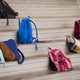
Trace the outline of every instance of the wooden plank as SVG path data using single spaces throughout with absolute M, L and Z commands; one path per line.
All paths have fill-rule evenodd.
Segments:
M 23 64 L 24 65 L 28 64 L 27 65 L 32 64 L 35 63 L 33 64 L 38 63 L 42 63 L 47 62 L 48 64 L 48 54 L 43 55 L 45 54 L 38 54 L 40 55 L 31 56 L 26 58 Z M 73 64 L 73 66 L 76 64 L 78 64 L 80 60 L 79 61 L 80 55 L 80 54 L 73 54 L 71 55 L 67 55 L 67 58 L 68 56 L 71 60 Z M 7 62 L 4 64 L 4 68 L 5 67 L 18 66 L 18 63 L 15 61 L 11 61 L 13 62 Z M 70 52 L 69 51 L 69 53 L 70 53 Z
M 16 0 L 10 1 L 12 0 L 6 0 L 7 2 L 11 4 L 11 3 L 16 4 L 14 3 L 19 4 L 36 4 L 41 5 L 41 4 L 54 5 L 77 5 L 77 0 L 72 1 L 74 0 L 65 0 L 67 1 L 63 0 L 59 1 L 60 0 L 49 0 L 51 1 L 47 0 L 43 0 L 45 1 L 41 0 L 40 1 L 38 0 L 33 0 L 35 1 L 31 0 L 26 0 L 20 1 L 22 0 L 18 0 L 14 1 Z
M 46 80 L 44 79 L 50 80 L 54 80 L 52 79 L 59 80 L 65 80 L 63 79 L 67 80 L 71 80 L 69 79 L 75 80 L 79 80 L 80 78 L 79 73 L 80 75 L 80 70 L 75 70 L 77 71 L 74 70 L 72 71 L 60 73 L 58 73 L 54 74 L 56 73 L 46 75 L 33 78 L 32 77 L 28 80 Z M 23 80 L 26 80 L 26 78 L 24 79 L 23 77 Z M 76 75 L 76 76 L 75 77 L 75 75 Z
M 63 36 L 58 35 L 57 37 L 53 37 L 52 39 L 51 37 L 48 37 L 47 38 L 45 37 L 45 39 L 43 37 L 42 38 L 39 38 L 40 40 L 49 40 L 48 38 L 50 38 L 50 40 L 53 40 L 53 42 L 52 43 L 40 43 L 40 44 L 37 44 L 37 46 L 38 46 L 39 50 L 40 51 L 39 54 L 41 51 L 47 50 L 47 47 L 49 47 L 49 46 L 53 48 L 57 47 L 56 48 L 60 48 L 60 49 L 67 49 L 65 48 L 65 35 Z M 33 53 L 35 53 L 35 45 L 34 44 L 24 44 L 24 45 L 19 44 L 19 47 L 24 53 L 27 53 L 27 51 L 30 53 L 32 53 L 31 50 L 32 49 Z M 4 41 L 9 39 L 15 39 L 16 38 L 15 35 L 1 35 L 1 38 L 0 41 Z M 58 44 L 57 46 L 56 44 Z M 62 40 L 60 41 L 60 40 Z M 47 44 L 45 45 L 45 44 Z M 61 46 L 63 46 L 61 47 Z M 28 50 L 26 51 L 26 50 Z M 60 37 L 59 36 L 60 36 Z
M 58 80 L 71 80 L 69 79 L 75 80 L 79 80 L 80 78 L 80 77 L 79 73 L 75 73 L 75 74 L 68 75 L 63 77 L 55 78 L 53 79 Z M 54 78 L 50 79 L 48 80 L 54 80 L 52 79 Z M 75 76 L 76 74 L 76 78 Z
M 32 18 L 31 16 L 31 18 L 35 23 L 39 31 L 40 28 L 41 30 L 46 29 L 54 29 L 58 28 L 56 29 L 65 28 L 73 28 L 74 26 L 74 22 L 79 19 L 79 17 L 75 17 L 74 19 L 74 17 L 70 18 Z M 1 23 L 0 28 L 0 32 L 2 30 L 6 30 L 4 31 L 8 30 L 6 31 L 12 30 L 10 31 L 14 30 L 18 30 L 19 28 L 18 24 L 18 20 L 16 19 L 9 19 L 9 24 L 10 22 L 9 26 L 6 26 L 6 19 L 0 19 L 0 25 Z M 34 30 L 34 27 L 32 24 L 33 27 L 32 27 Z M 22 18 L 21 17 L 21 19 L 22 19 Z
M 22 8 L 23 8 L 27 7 L 25 8 L 34 7 L 38 7 L 45 8 L 49 8 L 54 7 L 52 8 L 58 7 L 56 8 L 60 7 L 58 8 L 66 7 L 70 7 L 79 6 L 78 3 L 76 4 L 69 5 L 65 4 L 67 5 L 63 4 L 64 5 L 53 4 L 55 5 L 46 3 L 42 4 L 30 4 L 24 3 L 26 4 L 19 3 L 21 4 L 17 3 L 9 3 L 10 6 L 15 10 L 17 8 L 18 10 L 20 6 Z M 26 7 L 26 5 L 27 5 L 27 6 Z M 15 7 L 16 7 L 16 8 L 15 8 Z
M 65 28 L 64 32 L 59 31 L 58 33 L 55 29 L 51 31 L 53 31 L 52 33 L 49 29 L 48 32 L 43 30 L 43 32 L 41 31 L 40 30 L 38 36 L 39 34 L 39 40 L 41 38 L 47 40 L 45 38 L 60 37 L 65 37 L 65 35 L 69 35 L 67 34 L 71 35 L 73 31 L 73 28 L 72 30 L 68 29 L 69 30 L 71 31 L 66 31 L 66 30 Z M 11 36 L 18 37 L 16 35 L 18 34 L 14 31 L 9 31 L 7 32 L 3 31 L 5 32 L 0 32 L 1 33 L 0 36 L 2 37 L 7 36 Z M 33 32 L 34 33 L 33 36 L 35 36 L 34 30 Z M 12 34 L 9 34 L 10 33 Z
M 74 70 L 72 71 L 60 73 L 55 73 L 53 72 L 49 73 L 49 71 L 46 75 L 46 73 L 42 71 L 42 73 L 41 71 L 39 75 L 38 71 L 36 74 L 34 71 L 33 75 L 29 74 L 25 74 L 19 75 L 15 76 L 17 75 L 9 77 L 0 78 L 2 80 L 10 80 L 8 79 L 12 80 L 16 79 L 27 80 L 46 80 L 44 79 L 50 80 L 54 80 L 52 79 L 59 80 L 65 80 L 63 79 L 67 80 L 71 80 L 69 79 L 75 80 L 79 80 L 80 78 L 79 73 L 80 75 L 80 71 L 77 72 L 77 69 L 76 71 Z M 72 74 L 72 72 L 73 72 L 73 73 Z M 44 74 L 43 75 L 43 73 L 44 73 Z M 68 73 L 69 73 L 69 74 L 68 75 Z M 60 76 L 60 74 L 61 74 L 61 75 Z M 64 76 L 64 74 L 65 74 L 65 75 Z M 76 75 L 76 76 L 75 77 L 75 75 Z M 53 76 L 53 77 L 52 78 L 52 76 Z
M 48 47 L 57 48 L 61 49 L 67 52 L 66 48 L 67 49 L 65 44 L 66 44 L 65 41 L 66 39 L 65 39 L 65 33 L 62 33 L 62 31 L 65 32 L 67 31 L 67 29 L 63 29 L 60 31 L 58 29 L 57 30 L 50 30 L 50 31 L 49 30 L 45 30 L 45 34 L 44 34 L 44 30 L 40 30 L 39 34 L 40 33 L 39 40 L 49 40 L 50 39 L 50 40 L 55 40 L 52 43 L 40 43 L 40 44 L 37 44 L 38 47 L 38 51 L 35 51 L 35 45 L 34 44 L 24 44 L 24 45 L 19 44 L 19 48 L 24 53 L 25 56 L 31 56 L 31 55 L 35 55 L 35 52 L 36 54 L 43 54 L 43 52 L 46 54 L 47 53 L 47 49 Z M 15 39 L 16 40 L 17 37 L 16 37 L 16 34 L 15 31 L 14 32 L 6 32 L 4 33 L 4 32 L 0 32 L 2 34 L 0 34 L 0 37 L 1 37 L 0 41 L 4 41 L 9 39 Z M 69 35 L 69 32 L 72 32 L 70 31 L 68 32 Z M 50 34 L 47 34 L 49 32 Z M 58 35 L 56 36 L 56 34 Z M 52 35 L 51 37 L 50 35 Z M 52 32 L 54 32 L 52 33 Z M 57 44 L 59 44 L 57 45 Z M 28 54 L 28 53 L 30 53 Z M 58 33 L 58 34 L 57 34 Z M 44 35 L 43 34 L 44 34 Z M 47 37 L 46 37 L 47 36 Z
M 32 8 L 34 7 L 30 8 L 31 7 L 27 8 L 26 7 L 23 9 L 19 8 L 18 10 L 15 6 L 16 9 L 15 10 L 19 12 L 19 16 L 22 17 L 27 17 L 29 15 L 32 17 L 71 17 L 75 16 L 73 17 L 78 16 L 80 17 L 80 16 L 79 12 L 80 14 L 79 7 L 80 6 L 73 6 L 75 7 L 71 7 L 67 8 L 69 7 L 63 8 L 65 7 L 59 8 L 52 8 L 54 7 L 50 8 L 39 8 L 41 7 Z M 76 10 L 76 11 L 75 12 L 75 10 Z
M 44 30 L 37 30 L 39 31 L 38 36 L 39 34 L 39 40 L 49 40 L 47 39 L 53 40 L 57 38 L 63 38 L 66 39 L 64 38 L 66 34 L 67 35 L 71 35 L 73 32 L 73 28 L 70 29 L 69 27 L 69 29 L 63 28 L 59 29 L 52 29 L 48 30 L 50 29 Z M 17 35 L 16 31 L 10 31 L 6 32 L 8 31 L 2 31 L 4 32 L 0 32 L 1 40 L 0 41 L 5 40 L 11 38 L 16 40 L 17 36 L 15 35 Z M 35 30 L 33 30 L 33 36 L 35 36 Z M 62 31 L 63 31 L 63 32 L 62 33 Z M 63 39 L 62 39 L 62 40 L 63 40 Z
M 49 71 L 46 71 L 47 69 L 46 68 L 40 68 L 38 69 L 36 68 L 36 69 L 31 69 L 31 70 L 18 71 L 18 72 L 17 71 L 11 72 L 10 73 L 5 73 L 5 74 L 3 73 L 3 74 L 0 74 L 0 78 L 1 80 L 5 80 L 6 77 L 6 80 L 7 80 L 7 78 L 9 78 L 11 76 L 15 75 L 15 76 L 18 75 L 22 73 L 25 74 L 25 72 L 27 72 L 27 75 L 26 75 L 28 77 L 29 75 L 33 75 L 29 73 L 33 73 L 34 74 L 35 72 L 38 72 L 38 71 L 44 71 L 45 73 Z M 14 78 L 12 78 L 14 80 L 15 77 Z M 27 75 L 28 75 L 28 76 Z M 9 79 L 8 80 L 9 80 Z
M 80 59 L 80 55 L 78 54 L 71 54 L 67 49 L 66 45 L 65 44 L 65 35 L 68 34 L 72 34 L 74 25 L 74 21 L 78 19 L 79 19 L 80 15 L 79 6 L 77 6 L 77 0 L 61 0 L 61 2 L 58 0 L 43 0 L 45 1 L 39 0 L 41 1 L 36 0 L 32 1 L 33 0 L 22 0 L 24 1 L 18 0 L 13 0 L 13 2 L 10 0 L 5 0 L 8 1 L 15 10 L 19 12 L 19 17 L 27 17 L 25 16 L 30 15 L 38 27 L 39 31 L 39 38 L 40 40 L 44 40 L 44 39 L 48 40 L 50 39 L 55 41 L 50 43 L 45 43 L 37 44 L 39 49 L 38 51 L 35 51 L 35 47 L 34 44 L 23 45 L 19 44 L 18 49 L 19 47 L 24 54 L 26 58 L 25 62 L 21 65 L 17 64 L 17 62 L 16 61 L 12 62 L 6 62 L 3 66 L 1 63 L 0 68 L 0 79 L 1 80 L 5 79 L 6 80 L 11 80 L 12 77 L 8 77 L 12 75 L 14 79 L 18 80 L 22 79 L 23 80 L 46 80 L 53 80 L 53 77 L 55 80 L 74 79 L 72 80 L 78 79 L 80 78 L 79 75 L 80 73 L 79 68 L 75 68 L 76 65 L 80 66 L 79 65 Z M 69 56 L 73 64 L 74 70 L 69 72 L 61 73 L 57 73 L 57 74 L 53 72 L 48 69 L 48 52 L 47 47 L 49 46 L 53 48 L 58 48 L 64 50 L 66 54 L 70 54 L 72 55 L 68 55 L 68 58 Z M 16 32 L 18 29 L 18 21 L 14 19 L 10 19 L 10 24 L 7 28 L 6 23 L 6 19 L 4 20 L 0 20 L 0 24 L 1 24 L 0 30 L 6 30 L 1 32 L 0 33 L 0 41 L 6 40 L 11 38 L 16 40 Z M 75 73 L 78 76 L 74 77 Z M 56 6 L 57 6 L 58 4 L 58 7 L 53 7 Z M 19 74 L 23 74 L 22 76 L 20 75 Z M 22 5 L 24 2 L 24 6 Z M 17 75 L 16 76 L 13 76 L 13 75 Z M 67 5 L 69 7 L 66 7 Z M 3 78 L 1 78 L 1 77 L 5 77 Z M 21 9 L 20 7 L 21 4 Z M 65 7 L 60 7 L 63 6 Z M 8 31 L 11 30 L 13 31 Z M 64 6 L 65 4 L 66 6 Z M 36 7 L 37 6 L 39 7 Z M 33 31 L 34 33 L 34 30 Z M 34 34 L 35 36 L 35 33 Z M 27 75 L 24 75 L 25 74 Z M 73 77 L 70 77 L 71 76 Z
M 11 77 L 4 77 L 4 78 L 0 78 L 1 80 L 9 80 L 10 79 L 10 80 L 21 79 L 21 80 L 44 80 L 44 79 L 47 79 L 47 80 L 53 80 L 53 78 L 56 80 L 64 80 L 65 79 L 65 80 L 69 80 L 72 79 L 72 80 L 76 80 L 79 79 L 80 77 L 79 77 L 79 71 L 77 72 L 77 70 L 76 71 L 72 71 L 73 72 L 73 74 L 71 73 L 71 71 L 70 72 L 66 72 L 64 73 L 64 72 L 63 73 L 54 73 L 54 72 L 46 74 L 46 73 L 42 71 L 42 72 L 40 72 L 40 74 L 38 72 L 36 73 L 34 72 L 33 75 L 30 74 L 27 74 L 27 75 L 26 74 L 18 75 L 17 76 L 15 75 L 15 76 L 11 76 Z M 62 74 L 62 76 L 59 75 Z M 66 74 L 66 75 L 63 75 L 63 74 Z M 47 78 L 44 78 L 44 77 L 47 77 Z M 53 78 L 51 76 L 53 76 Z M 39 79 L 40 76 L 40 79 Z M 68 74 L 68 73 L 70 73 Z M 45 76 L 43 77 L 43 76 Z M 59 76 L 57 77 L 57 76 Z M 71 76 L 73 76 L 71 77 Z M 61 78 L 59 79 L 59 78 Z M 44 73 L 44 74 L 43 74 Z M 49 75 L 49 76 L 48 76 Z M 75 76 L 76 75 L 76 76 Z M 55 76 L 56 76 L 56 77 Z M 75 77 L 75 78 L 74 77 Z M 69 79 L 68 79 L 69 78 Z M 74 79 L 73 78 L 74 78 Z
M 64 50 L 64 51 L 68 51 L 66 50 L 66 45 L 65 45 L 66 44 L 65 40 L 67 40 L 65 39 L 65 36 L 63 32 L 63 36 L 60 36 L 61 34 L 59 33 L 60 35 L 57 35 L 57 37 L 55 37 L 56 35 L 54 37 L 51 38 L 51 37 L 48 37 L 48 35 L 47 35 L 47 38 L 45 36 L 41 38 L 38 38 L 43 40 L 49 40 L 48 38 L 50 38 L 50 40 L 55 40 L 52 43 L 40 43 L 40 44 L 37 44 L 38 47 L 38 51 L 35 51 L 35 45 L 34 44 L 24 44 L 24 45 L 19 44 L 19 49 L 24 53 L 25 56 L 28 56 L 28 54 L 27 53 L 31 54 L 31 55 L 33 54 L 34 55 L 35 53 L 38 53 L 38 54 L 43 54 L 43 51 L 45 53 L 47 52 L 47 49 L 48 47 L 57 48 Z M 4 41 L 4 40 L 7 40 L 12 38 L 12 39 L 16 39 L 15 35 L 16 36 L 16 34 L 13 34 L 13 32 L 9 33 L 8 31 L 7 33 L 2 32 L 3 33 L 3 35 L 0 35 L 1 36 L 0 42 L 1 40 Z M 61 42 L 60 40 L 62 40 Z M 56 41 L 56 40 L 58 40 Z M 42 32 L 41 32 L 42 33 Z M 43 35 L 43 34 L 42 34 Z M 53 35 L 52 35 L 53 36 Z M 44 39 L 45 38 L 45 39 Z
M 78 4 L 76 1 L 77 4 L 71 4 L 71 6 L 68 2 L 68 4 L 64 4 L 63 2 L 63 4 L 59 4 L 59 6 L 56 2 L 55 4 L 51 2 L 51 4 L 49 3 L 50 1 L 47 3 L 46 2 L 40 3 L 29 3 L 29 5 L 26 1 L 23 5 L 23 3 L 10 3 L 9 1 L 9 4 L 14 10 L 19 9 L 20 6 L 20 9 L 29 8 L 29 7 L 34 8 L 32 7 L 37 8 L 35 7 L 42 8 L 53 8 L 51 7 L 56 8 L 54 7 L 59 8 L 65 7 L 63 8 L 67 7 L 71 7 L 78 6 Z M 26 7 L 26 5 L 27 5 L 27 6 Z
M 74 7 L 66 8 L 68 7 L 64 8 L 29 8 L 26 10 L 24 9 L 20 10 L 14 9 L 19 12 L 19 16 L 22 17 L 20 16 L 26 17 L 26 15 L 30 15 L 32 17 L 48 17 L 46 16 L 51 17 L 67 17 L 80 16 L 79 12 L 80 14 L 79 7 Z M 75 11 L 76 9 L 76 13 Z
M 50 72 L 46 66 L 43 67 L 43 65 L 39 67 L 37 67 L 37 66 L 39 66 L 39 65 L 35 65 L 35 63 L 34 63 L 34 66 L 36 66 L 36 69 L 32 66 L 33 68 L 31 69 L 31 67 L 27 67 L 30 66 L 30 64 L 28 64 L 26 65 L 27 66 L 25 70 L 22 70 L 23 68 L 19 65 L 19 68 L 21 68 L 21 70 L 18 69 L 17 67 L 18 70 L 20 71 L 18 71 L 16 70 L 16 72 L 14 71 L 9 73 L 7 72 L 7 73 L 5 72 L 5 74 L 2 74 L 1 72 L 0 77 L 3 77 L 5 75 L 5 77 L 7 77 L 13 75 L 12 73 L 16 73 L 14 75 L 18 74 L 17 75 L 23 73 L 23 74 L 32 74 L 35 73 L 36 74 L 35 72 L 37 72 L 38 71 L 37 75 L 39 75 L 40 77 L 38 77 L 38 79 L 40 78 L 41 79 L 43 80 L 43 78 L 48 79 L 47 77 L 47 75 L 49 75 L 49 79 L 52 79 L 52 77 L 50 76 L 51 74 L 52 73 L 52 76 L 54 72 Z M 73 72 L 75 72 L 75 73 L 79 71 L 75 71 L 76 70 L 79 68 L 79 62 L 80 62 L 80 59 L 78 58 L 79 62 L 74 57 L 73 60 L 72 60 L 73 62 L 72 62 L 74 65 L 73 66 L 74 66 L 73 70 L 71 71 L 71 72 L 67 72 L 62 74 L 61 73 L 56 75 L 56 76 L 53 77 L 56 78 L 57 75 L 58 75 L 58 77 L 59 77 L 63 75 L 66 76 L 67 73 L 69 73 L 69 75 L 72 74 Z M 44 63 L 46 65 L 43 60 L 41 63 L 39 61 L 38 64 L 40 63 L 41 64 Z M 41 73 L 38 73 L 42 71 L 43 72 L 43 74 L 41 75 Z M 78 68 L 76 69 L 75 66 L 78 65 Z M 10 70 L 10 66 L 8 67 L 9 69 L 7 69 L 9 71 Z M 3 68 L 4 70 L 1 71 L 5 71 L 5 67 Z M 44 70 L 46 73 L 44 73 Z M 44 76 L 44 74 L 47 74 Z M 76 60 L 77 62 L 75 62 Z M 43 68 L 41 68 L 42 66 Z M 28 70 L 26 70 L 28 68 Z M 30 78 L 29 75 L 28 76 Z M 14 68 L 11 68 L 14 69 Z M 35 80 L 35 77 L 34 80 Z M 27 61 L 27 62 L 29 62 Z M 31 65 L 33 65 L 31 64 Z M 44 68 L 44 67 L 46 67 Z M 72 72 L 72 71 L 74 71 Z M 79 55 L 79 54 L 78 54 Z M 75 56 L 75 55 L 74 56 Z M 79 56 L 78 56 L 79 57 Z M 44 59 L 44 58 L 43 59 Z M 36 60 L 37 61 L 37 60 Z M 37 62 L 36 62 L 37 63 Z M 23 65 L 22 65 L 23 66 Z M 25 66 L 25 65 L 24 65 Z M 13 67 L 13 66 L 12 66 Z M 30 68 L 30 69 L 29 68 Z M 11 71 L 12 71 L 12 70 Z M 11 74 L 11 75 L 10 74 Z M 55 74 L 54 74 L 55 75 Z M 37 76 L 36 77 L 37 77 Z
M 26 65 L 40 63 L 38 64 L 42 63 L 47 63 L 46 62 L 48 63 L 48 55 L 47 54 L 45 55 L 38 55 L 27 57 L 22 65 Z M 15 61 L 9 62 L 9 61 L 5 63 L 4 66 L 5 67 L 10 67 L 15 66 L 13 67 L 17 66 L 18 66 L 18 65 L 17 61 Z M 78 56 L 80 55 L 73 57 L 71 59 L 73 63 L 77 64 L 78 64 L 80 56 L 79 58 Z M 69 57 L 70 57 L 70 55 L 66 55 Z M 76 61 L 75 62 L 75 60 L 76 60 Z M 46 65 L 47 64 L 45 64 L 45 65 Z M 73 65 L 74 65 L 75 64 L 73 64 Z M 42 66 L 43 68 L 43 65 Z M 2 67 L 3 69 L 3 66 Z M 27 68 L 26 67 L 26 69 L 27 69 Z
M 77 0 L 77 3 L 80 7 L 80 0 Z

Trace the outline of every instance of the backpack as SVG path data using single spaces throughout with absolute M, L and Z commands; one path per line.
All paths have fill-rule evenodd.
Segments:
M 74 52 L 80 53 L 80 43 L 77 39 L 72 36 L 67 35 L 66 38 L 66 44 L 69 50 L 69 51 Z
M 76 20 L 78 21 L 75 21 L 74 26 L 74 34 L 73 34 L 76 39 L 80 39 L 80 20 Z
M 13 39 L 9 39 L 9 40 L 1 42 L 0 43 L 0 48 L 2 51 L 3 55 L 5 59 L 5 60 L 9 61 L 13 61 L 14 60 L 18 61 L 19 64 L 22 64 L 23 63 L 25 58 L 22 52 L 17 48 L 16 43 Z
M 6 1 L 2 0 L 0 0 L 0 17 L 1 19 L 5 19 L 6 17 L 7 21 L 7 25 L 9 25 L 9 20 L 7 19 L 12 18 L 16 18 L 17 17 L 20 23 L 20 21 L 18 17 L 18 12 L 16 12 L 10 7 Z
M 4 42 L 0 42 L 0 48 L 6 61 L 13 61 L 15 59 L 15 55 L 11 50 Z
M 17 39 L 18 43 L 24 44 L 28 44 L 33 43 L 34 40 L 34 42 L 38 41 L 38 32 L 37 28 L 35 24 L 32 20 L 31 21 L 29 15 L 28 18 L 24 18 L 21 20 L 19 30 L 17 32 Z M 33 37 L 32 28 L 31 22 L 32 24 L 33 22 L 34 27 L 35 25 L 36 33 L 36 37 Z
M 35 49 L 38 50 L 38 45 L 37 47 L 36 43 L 43 43 L 54 42 L 54 40 L 39 40 L 38 37 L 38 30 L 36 25 L 30 18 L 30 16 L 27 17 L 29 18 L 23 18 L 20 23 L 19 30 L 17 32 L 17 42 L 23 44 L 29 44 L 34 43 L 35 45 Z M 34 38 L 33 33 L 31 22 L 34 26 L 36 31 L 35 36 Z
M 65 55 L 64 51 L 63 51 L 59 49 L 52 49 L 50 47 L 48 52 L 49 58 L 49 68 L 54 71 L 60 71 L 60 72 L 64 71 L 68 71 L 72 69 L 72 64 L 70 59 Z
M 0 51 L 0 64 L 5 62 L 5 61 L 1 48 Z
M 15 55 L 15 59 L 13 60 L 17 60 L 19 64 L 22 64 L 23 63 L 25 58 L 22 52 L 17 48 L 16 43 L 13 39 L 9 39 L 9 40 L 3 42 L 11 49 L 11 50 Z

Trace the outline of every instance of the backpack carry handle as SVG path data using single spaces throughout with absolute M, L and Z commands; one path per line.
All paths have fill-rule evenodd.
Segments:
M 29 22 L 32 22 L 34 24 L 36 32 L 36 37 L 37 38 L 33 37 L 35 40 L 35 42 L 38 42 L 38 30 L 35 23 L 31 20 L 29 19 L 31 21 Z M 35 50 L 38 50 L 38 45 L 37 47 L 36 43 L 34 43 L 35 45 Z M 31 18 L 29 16 L 28 16 L 28 18 Z
M 66 35 L 66 41 L 69 42 L 67 41 L 71 42 L 71 40 L 69 35 Z M 72 43 L 75 43 L 75 40 L 72 35 L 71 38 L 72 38 L 74 42 Z M 70 40 L 70 41 L 68 40 L 69 38 Z
M 53 50 L 49 47 L 48 48 L 49 50 Z
M 20 27 L 20 18 L 17 16 L 19 15 L 16 16 L 18 20 L 18 24 Z

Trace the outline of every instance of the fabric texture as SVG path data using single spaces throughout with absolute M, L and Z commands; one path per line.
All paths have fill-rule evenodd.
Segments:
M 15 12 L 9 5 L 6 1 L 2 0 L 0 0 L 0 18 L 2 19 L 4 19 L 2 18 L 7 19 L 7 25 L 9 25 L 9 17 L 10 19 L 13 18 L 18 18 L 19 24 L 20 22 L 20 20 L 18 16 L 18 12 Z
M 4 42 L 0 42 L 0 48 L 2 51 L 4 58 L 9 61 L 13 61 L 15 59 L 15 55 L 11 50 Z
M 21 20 L 19 30 L 17 32 L 17 39 L 18 43 L 27 44 L 29 44 L 33 42 L 34 39 L 36 41 L 38 38 L 38 34 L 37 29 L 35 24 L 31 19 L 30 21 L 30 17 L 26 18 L 24 18 Z M 36 37 L 33 37 L 32 28 L 31 21 L 33 23 L 36 29 Z
M 78 21 L 75 21 L 74 26 L 74 36 L 76 39 L 80 39 L 80 20 L 76 20 Z
M 75 38 L 72 36 L 68 36 L 70 35 L 66 36 L 66 44 L 69 50 L 75 52 L 80 53 L 80 41 Z
M 22 64 L 23 63 L 25 58 L 22 52 L 18 49 L 14 40 L 13 39 L 9 39 L 9 40 L 3 42 L 11 49 L 11 50 L 14 54 L 15 55 L 15 59 L 13 60 L 17 60 L 19 64 Z
M 51 49 L 53 50 L 49 50 L 48 55 L 49 53 L 49 57 L 53 63 L 54 64 L 56 65 L 51 67 L 57 67 L 54 69 L 57 69 L 57 71 L 62 71 L 60 72 L 64 71 L 68 71 L 72 69 L 72 64 L 70 58 L 69 58 L 65 55 L 64 51 L 63 51 L 59 49 Z
M 1 48 L 0 51 L 0 64 L 5 62 L 5 61 Z

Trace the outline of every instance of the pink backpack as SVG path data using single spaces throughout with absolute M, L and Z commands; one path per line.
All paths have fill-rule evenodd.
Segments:
M 58 71 L 62 71 L 60 72 L 64 71 L 68 71 L 72 69 L 72 65 L 71 61 L 65 54 L 62 50 L 56 49 L 51 49 L 53 50 L 49 50 L 48 55 L 49 53 L 49 63 L 52 68 L 53 66 L 53 70 Z
M 80 39 L 80 20 L 76 20 L 78 21 L 75 21 L 74 26 L 74 36 L 76 39 Z

